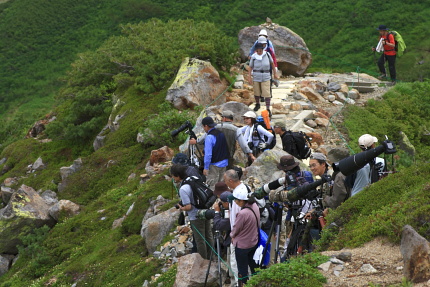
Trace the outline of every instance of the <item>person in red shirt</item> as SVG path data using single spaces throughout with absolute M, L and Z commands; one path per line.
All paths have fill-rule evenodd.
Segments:
M 388 29 L 385 25 L 381 25 L 376 29 L 379 30 L 380 38 L 382 42 L 384 50 L 381 56 L 378 61 L 378 66 L 381 73 L 380 78 L 385 78 L 387 77 L 386 73 L 385 64 L 387 61 L 389 69 L 391 81 L 394 83 L 396 82 L 396 72 L 395 63 L 396 59 L 395 40 L 394 35 L 389 33 Z M 372 49 L 375 51 L 375 48 Z

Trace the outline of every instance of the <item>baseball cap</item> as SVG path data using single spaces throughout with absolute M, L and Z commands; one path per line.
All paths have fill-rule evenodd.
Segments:
M 227 191 L 223 192 L 220 196 L 220 200 L 223 202 L 227 202 L 229 201 L 229 197 L 233 195 L 232 194 L 230 191 Z
M 234 114 L 233 112 L 229 110 L 226 110 L 222 112 L 222 117 L 223 117 L 227 118 L 232 119 L 234 118 Z
M 256 118 L 257 116 L 254 112 L 250 111 L 246 112 L 243 116 L 243 117 L 252 118 Z
M 202 119 L 202 125 L 204 126 L 206 125 L 210 127 L 214 127 L 216 125 L 214 121 L 211 117 L 206 117 Z
M 367 148 L 371 146 L 375 143 L 378 142 L 378 139 L 375 137 L 369 134 L 365 134 L 359 137 L 361 138 L 358 139 L 358 143 L 360 147 L 365 148 Z
M 310 156 L 310 160 L 311 159 L 319 160 L 327 162 L 327 158 L 324 154 L 320 153 L 314 153 Z
M 293 169 L 299 165 L 299 164 L 300 163 L 295 161 L 293 156 L 291 155 L 285 155 L 280 158 L 280 162 L 277 166 L 277 168 L 284 171 L 288 171 Z
M 225 182 L 219 182 L 215 184 L 214 194 L 217 196 L 220 196 L 223 192 L 228 191 L 229 191 L 229 189 Z
M 279 122 L 275 122 L 274 127 L 274 128 L 278 127 L 280 128 L 284 128 L 285 130 L 286 126 L 286 123 L 285 122 L 277 121 Z

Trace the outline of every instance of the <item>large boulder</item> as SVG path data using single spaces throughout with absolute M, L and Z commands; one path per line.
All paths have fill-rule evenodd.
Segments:
M 416 232 L 409 224 L 403 227 L 400 250 L 403 258 L 404 265 L 403 272 L 405 277 L 412 282 L 417 283 L 428 281 L 430 278 L 430 243 L 423 237 Z
M 226 82 L 221 80 L 219 74 L 216 69 L 212 66 L 210 62 L 192 58 L 185 58 L 180 67 L 174 81 L 167 92 L 166 100 L 172 103 L 177 109 L 181 110 L 191 108 L 192 110 L 195 106 L 202 105 L 207 105 L 211 103 L 225 90 L 227 86 Z M 217 104 L 224 102 L 226 98 L 222 97 L 217 100 Z
M 179 258 L 178 263 L 178 271 L 175 280 L 174 287 L 189 287 L 218 286 L 219 276 L 218 270 L 216 264 L 213 263 L 209 271 L 209 277 L 208 275 L 207 285 L 205 285 L 206 272 L 208 267 L 209 261 L 204 259 L 197 253 L 193 253 Z M 224 274 L 222 277 L 225 278 Z
M 55 222 L 48 212 L 49 207 L 45 201 L 33 188 L 23 185 L 14 193 L 13 193 L 7 206 L 0 210 L 0 253 L 13 254 L 17 254 L 18 251 L 16 246 L 21 243 L 19 238 L 31 231 L 44 225 L 54 226 Z
M 161 148 L 156 150 L 152 150 L 151 152 L 150 159 L 150 165 L 152 166 L 156 163 L 160 163 L 172 160 L 172 159 L 174 155 L 174 151 L 170 148 L 166 146 L 164 146 Z
M 166 211 L 152 217 L 146 220 L 142 220 L 141 236 L 146 239 L 145 241 L 148 252 L 153 253 L 156 249 L 157 246 L 161 243 L 164 238 L 170 231 L 174 226 L 178 218 L 180 211 L 174 207 Z
M 57 222 L 59 218 L 61 213 L 68 217 L 74 216 L 80 213 L 80 206 L 77 204 L 69 200 L 60 200 L 49 208 L 49 213 L 53 219 L 54 218 Z
M 11 259 L 5 256 L 1 255 L 0 256 L 0 276 L 6 274 L 9 269 L 10 264 L 11 260 Z
M 282 71 L 284 75 L 302 76 L 312 61 L 312 57 L 303 39 L 289 28 L 275 24 L 271 24 L 270 26 L 264 24 L 258 26 L 246 27 L 239 32 L 238 38 L 240 46 L 240 54 L 243 61 L 247 61 L 250 49 L 258 38 L 258 35 L 261 29 L 266 29 L 270 39 L 275 47 L 275 52 L 278 63 L 278 69 Z

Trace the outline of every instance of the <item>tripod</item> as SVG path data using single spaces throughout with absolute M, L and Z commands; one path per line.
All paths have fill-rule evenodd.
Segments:
M 215 230 L 216 248 L 217 249 L 218 263 L 219 282 L 219 286 L 221 287 L 223 286 L 222 281 L 221 267 L 220 242 L 220 232 L 219 230 Z M 205 280 L 204 286 L 206 287 L 207 286 L 207 282 L 210 270 L 213 257 L 213 253 L 214 253 L 213 249 L 211 249 L 210 259 L 207 270 Z
M 274 203 L 275 210 L 275 214 L 274 219 L 271 226 L 270 231 L 268 235 L 268 242 L 264 248 L 263 253 L 263 255 L 260 264 L 260 268 L 262 268 L 264 263 L 265 258 L 269 244 L 270 241 L 274 231 L 277 233 L 276 234 L 275 253 L 274 263 L 277 263 L 278 259 L 279 251 L 279 247 L 280 235 L 282 223 L 282 217 L 283 207 L 282 205 L 278 203 Z M 275 230 L 275 226 L 276 227 L 276 231 Z

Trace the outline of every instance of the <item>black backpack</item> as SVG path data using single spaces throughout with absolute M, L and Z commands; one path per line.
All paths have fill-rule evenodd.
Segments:
M 298 159 L 307 159 L 311 154 L 311 149 L 310 138 L 306 134 L 302 132 L 298 132 L 286 131 L 282 138 L 284 151 L 292 155 Z
M 194 176 L 185 179 L 182 183 L 182 185 L 186 185 L 186 184 L 190 185 L 190 186 L 192 190 L 194 200 L 194 204 L 193 205 L 198 209 L 208 209 L 212 207 L 216 200 L 216 196 L 214 195 L 212 190 L 199 178 Z
M 273 149 L 276 145 L 276 135 L 273 130 L 274 129 L 267 129 L 266 125 L 264 121 L 260 122 L 256 122 L 258 123 L 254 124 L 254 128 L 253 133 L 257 135 L 260 141 L 267 143 L 268 139 L 267 135 L 266 137 L 265 135 L 263 140 L 257 130 L 258 126 L 262 126 L 265 129 L 272 133 L 274 137 L 273 138 L 272 142 L 265 147 L 268 149 Z

